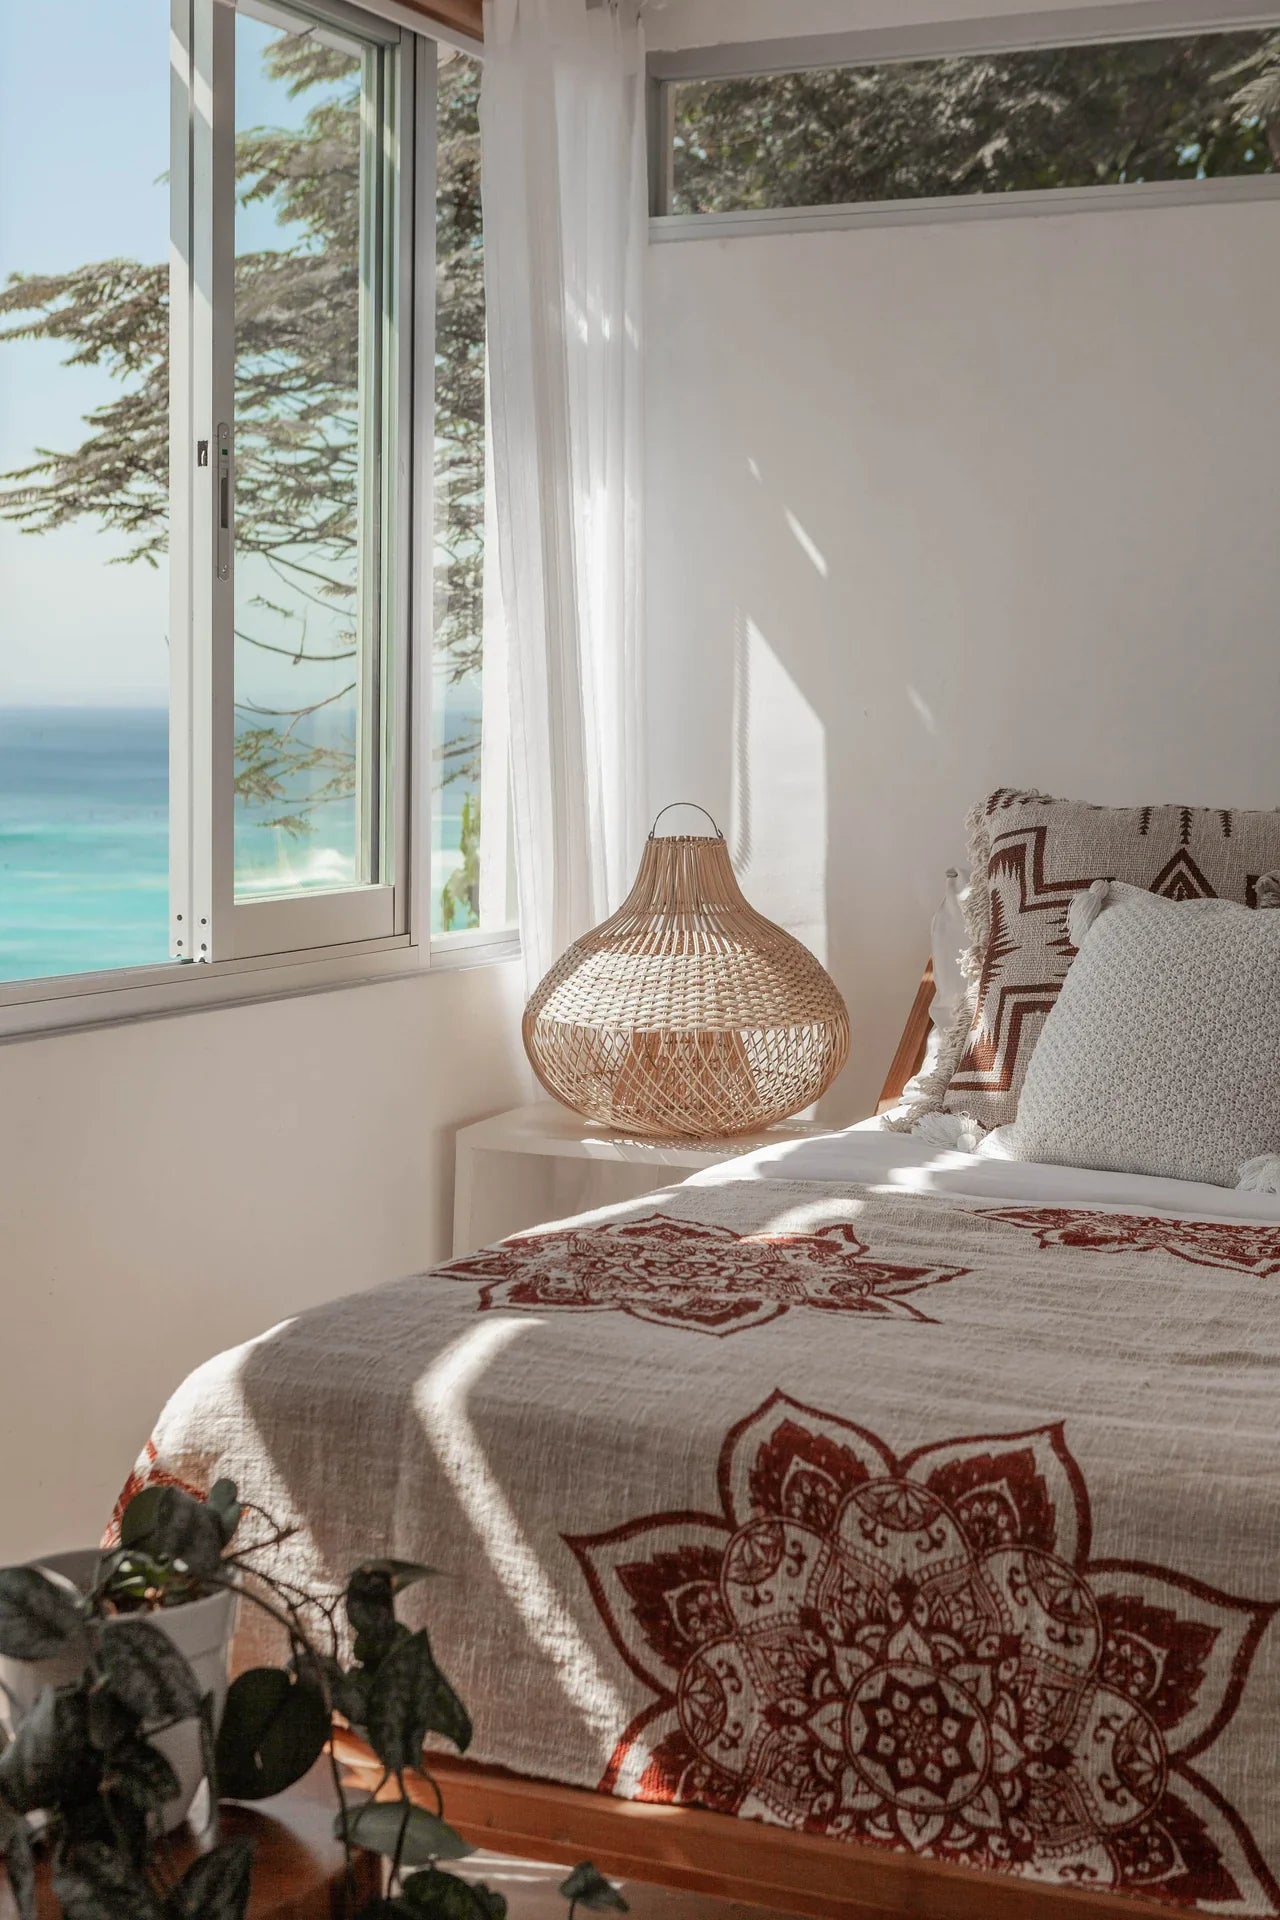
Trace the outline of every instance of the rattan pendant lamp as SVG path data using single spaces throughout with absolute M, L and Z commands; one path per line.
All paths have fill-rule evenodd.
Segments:
M 809 949 L 749 906 L 737 883 L 722 832 L 658 837 L 654 821 L 631 892 L 619 911 L 568 948 L 536 988 L 523 1017 L 524 1044 L 538 1078 L 549 1094 L 594 1121 L 641 1136 L 706 1139 L 749 1133 L 796 1113 L 817 1099 L 837 1076 L 847 1057 L 850 1033 L 846 1006 L 833 981 Z

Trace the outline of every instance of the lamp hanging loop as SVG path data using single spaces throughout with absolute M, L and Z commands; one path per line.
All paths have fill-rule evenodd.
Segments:
M 716 821 L 709 811 L 699 803 L 682 801 L 668 803 L 660 809 L 653 823 L 648 837 L 650 841 L 655 840 L 657 824 L 665 813 L 681 806 L 690 807 L 704 815 L 710 822 L 718 839 L 723 840 L 724 836 Z

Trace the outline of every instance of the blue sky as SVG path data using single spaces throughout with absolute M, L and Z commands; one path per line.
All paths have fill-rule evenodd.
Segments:
M 163 260 L 168 244 L 167 188 L 160 179 L 168 164 L 168 0 L 47 0 L 40 8 L 0 7 L 0 280 L 17 271 L 53 271 L 116 255 Z M 167 580 L 164 570 L 107 565 L 123 546 L 84 522 L 51 536 L 27 537 L 0 521 L 0 704 L 161 704 L 167 695 Z M 29 459 L 34 446 L 73 447 L 82 435 L 81 415 L 108 396 L 111 384 L 93 369 L 63 369 L 55 345 L 2 343 L 0 347 L 0 466 L 6 470 Z M 58 48 L 60 110 L 55 123 L 50 112 L 49 47 Z
M 59 271 L 112 256 L 163 261 L 168 245 L 169 0 L 43 0 L 39 8 L 0 4 L 0 282 L 15 272 Z M 112 565 L 124 544 L 88 521 L 34 538 L 0 521 L 0 705 L 85 704 L 163 704 L 167 698 L 168 573 L 139 565 Z M 112 381 L 99 370 L 63 367 L 57 344 L 0 342 L 0 470 L 29 462 L 34 447 L 74 448 L 83 436 L 82 416 L 111 395 Z M 280 124 L 290 111 L 242 52 L 272 37 L 254 21 L 240 22 L 239 120 Z M 57 48 L 59 113 L 50 114 L 49 48 Z

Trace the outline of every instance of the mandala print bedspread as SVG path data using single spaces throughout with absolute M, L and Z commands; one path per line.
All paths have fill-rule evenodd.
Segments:
M 942 1200 L 761 1181 L 688 1188 L 526 1236 L 423 1276 L 310 1313 L 200 1369 L 173 1398 L 135 1475 L 205 1487 L 222 1473 L 298 1534 L 279 1551 L 289 1577 L 326 1585 L 374 1550 L 447 1567 L 427 1602 L 439 1654 L 474 1712 L 475 1759 L 619 1795 L 677 1803 L 1054 1881 L 1120 1888 L 1224 1915 L 1280 1914 L 1280 1487 L 1276 1440 L 1280 1350 L 1280 1229 Z

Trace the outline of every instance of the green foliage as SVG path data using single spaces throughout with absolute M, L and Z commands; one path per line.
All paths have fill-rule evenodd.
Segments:
M 253 1854 L 252 1846 L 247 1841 L 232 1841 L 194 1861 L 183 1876 L 171 1902 L 175 1915 L 181 1915 L 183 1920 L 239 1920 L 247 1905 Z
M 324 1692 L 311 1680 L 273 1668 L 255 1668 L 239 1675 L 230 1686 L 216 1745 L 216 1766 L 220 1790 L 230 1798 L 253 1800 L 283 1792 L 306 1774 L 323 1752 L 331 1727 L 330 1707 Z
M 83 1626 L 83 1613 L 74 1595 L 35 1567 L 16 1567 L 0 1571 L 0 1654 L 20 1660 L 44 1660 L 59 1651 Z
M 403 1895 L 405 1913 L 420 1920 L 505 1920 L 507 1905 L 506 1898 L 483 1883 L 469 1883 L 433 1867 L 426 1872 L 415 1875 L 405 1881 Z
M 674 209 L 679 212 L 814 205 L 1264 172 L 1276 164 L 1270 122 L 1280 101 L 1280 36 L 1239 33 L 916 61 L 684 85 L 677 93 Z
M 560 1887 L 560 1894 L 569 1901 L 571 1915 L 578 1906 L 588 1911 L 615 1911 L 624 1913 L 628 1911 L 628 1905 L 619 1892 L 598 1871 L 590 1861 L 577 1865 Z
M 354 1660 L 342 1660 L 336 1602 L 313 1601 L 251 1562 L 255 1553 L 288 1537 L 278 1529 L 237 1550 L 242 1508 L 235 1485 L 223 1479 L 202 1502 L 180 1488 L 147 1489 L 135 1496 L 123 1515 L 120 1547 L 104 1555 L 90 1595 L 80 1602 L 37 1568 L 0 1570 L 0 1652 L 27 1661 L 65 1654 L 75 1638 L 85 1646 L 85 1667 L 75 1684 L 46 1687 L 0 1754 L 0 1846 L 21 1920 L 35 1920 L 34 1866 L 27 1815 L 43 1813 L 54 1890 L 66 1920 L 243 1920 L 250 1893 L 252 1849 L 240 1840 L 213 1849 L 175 1878 L 168 1849 L 158 1845 L 163 1811 L 179 1793 L 179 1780 L 152 1738 L 165 1729 L 198 1717 L 206 1733 L 209 1714 L 192 1670 L 156 1620 L 168 1608 L 240 1582 L 243 1599 L 264 1609 L 290 1638 L 290 1665 L 252 1669 L 232 1682 L 213 1752 L 205 1739 L 206 1769 L 218 1794 L 251 1800 L 282 1792 L 315 1766 L 329 1740 L 336 1712 L 366 1734 L 385 1771 L 376 1794 L 353 1802 L 339 1787 L 335 1834 L 344 1844 L 382 1854 L 390 1862 L 386 1895 L 366 1904 L 357 1920 L 506 1920 L 504 1897 L 440 1869 L 474 1851 L 446 1821 L 423 1743 L 434 1734 L 464 1752 L 471 1739 L 470 1717 L 435 1661 L 427 1633 L 396 1618 L 396 1598 L 435 1572 L 421 1563 L 374 1557 L 353 1571 L 341 1600 L 354 1641 Z M 591 1911 L 626 1905 L 594 1868 L 584 1864 L 565 1883 L 566 1898 Z M 314 1619 L 327 1623 L 328 1644 L 317 1643 Z
M 395 1800 L 368 1800 L 356 1807 L 343 1806 L 335 1820 L 335 1836 L 397 1861 L 403 1866 L 424 1866 L 438 1859 L 462 1859 L 475 1850 L 443 1820 L 404 1798 Z
M 452 931 L 455 927 L 474 928 L 480 925 L 480 804 L 477 796 L 469 793 L 464 797 L 461 817 L 460 844 L 462 863 L 449 877 L 441 891 L 441 915 L 443 931 Z
M 436 1665 L 427 1633 L 423 1629 L 395 1643 L 382 1659 L 371 1680 L 367 1698 L 367 1733 L 376 1754 L 388 1771 L 398 1773 L 419 1763 L 428 1733 L 439 1733 L 464 1753 L 471 1740 L 471 1723 L 461 1702 Z
M 141 1721 L 174 1722 L 199 1714 L 201 1696 L 188 1662 L 162 1629 L 141 1618 L 116 1620 L 97 1634 L 96 1658 L 107 1685 L 116 1700 Z

